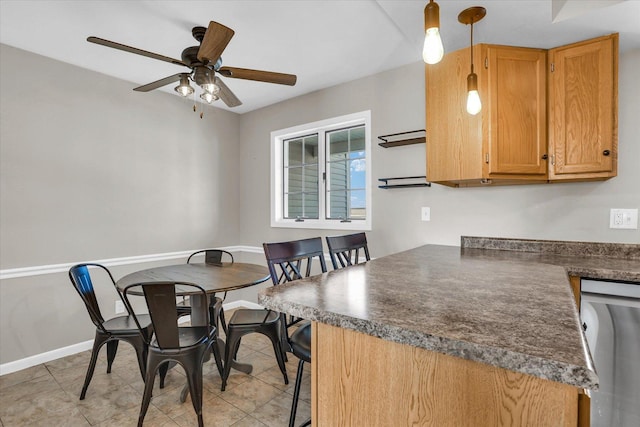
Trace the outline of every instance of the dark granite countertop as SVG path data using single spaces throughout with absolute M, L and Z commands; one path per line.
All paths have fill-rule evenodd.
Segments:
M 323 323 L 354 330 L 387 340 L 459 357 L 587 389 L 596 389 L 598 382 L 580 325 L 567 273 L 603 279 L 640 281 L 640 259 L 590 259 L 595 257 L 565 255 L 500 248 L 484 249 L 491 241 L 469 240 L 466 247 L 428 245 L 376 259 L 366 263 L 266 289 L 259 294 L 259 302 L 269 308 Z
M 479 257 L 487 256 L 493 259 L 501 257 L 511 260 L 518 260 L 563 266 L 569 275 L 586 278 L 640 283 L 640 244 L 625 244 L 585 242 L 517 239 L 462 236 L 461 241 L 461 246 L 465 255 Z

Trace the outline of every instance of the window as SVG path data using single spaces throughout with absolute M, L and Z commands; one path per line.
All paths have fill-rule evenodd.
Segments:
M 321 228 L 330 229 L 371 230 L 370 121 L 370 111 L 353 114 L 272 132 L 271 137 L 271 226 L 277 227 Z

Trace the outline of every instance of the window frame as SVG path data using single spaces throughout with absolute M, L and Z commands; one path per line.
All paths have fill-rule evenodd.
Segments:
M 370 231 L 372 222 L 372 181 L 371 158 L 372 154 L 371 145 L 371 110 L 364 111 L 286 128 L 271 132 L 271 175 L 270 179 L 271 227 L 286 228 L 349 230 L 355 230 Z M 365 134 L 365 178 L 366 216 L 364 220 L 356 219 L 346 222 L 336 219 L 327 219 L 327 199 L 328 195 L 327 186 L 328 180 L 322 178 L 327 171 L 327 144 L 325 137 L 327 132 L 356 126 L 364 124 Z M 284 141 L 313 134 L 318 133 L 318 154 L 319 158 L 318 167 L 318 187 L 319 219 L 305 218 L 302 222 L 292 218 L 284 218 Z

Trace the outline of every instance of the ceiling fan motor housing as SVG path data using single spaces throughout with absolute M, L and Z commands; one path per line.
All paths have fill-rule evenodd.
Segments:
M 207 28 L 201 26 L 197 26 L 192 28 L 192 35 L 200 44 L 204 38 Z
M 201 86 L 208 84 L 214 83 L 215 79 L 214 78 L 215 74 L 214 70 L 213 70 L 206 66 L 197 66 L 194 68 L 193 79 L 195 83 Z
M 181 57 L 182 61 L 190 67 L 192 68 L 201 65 L 203 65 L 201 61 L 198 60 L 197 55 L 200 46 L 187 47 L 187 48 L 182 51 Z

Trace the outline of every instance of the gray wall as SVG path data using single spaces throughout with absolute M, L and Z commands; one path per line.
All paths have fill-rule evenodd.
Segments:
M 239 115 L 207 106 L 203 120 L 193 112 L 191 102 L 158 91 L 144 94 L 132 91 L 133 84 L 0 44 L 1 69 L 0 200 L 0 269 L 6 269 L 154 254 L 236 244 L 239 225 L 238 214 Z M 61 273 L 3 280 L 0 286 L 0 364 L 91 339 L 94 328 L 66 275 Z M 128 271 L 153 266 L 145 264 L 114 268 L 117 277 Z
M 602 182 L 549 184 L 502 187 L 456 188 L 434 185 L 430 188 L 417 188 L 386 190 L 375 188 L 373 192 L 373 230 L 368 234 L 372 255 L 379 256 L 428 243 L 459 245 L 460 235 L 517 237 L 522 238 L 640 243 L 640 232 L 636 230 L 613 230 L 608 228 L 610 208 L 640 208 L 640 89 L 636 75 L 640 65 L 640 50 L 620 56 L 619 87 L 619 170 L 618 177 Z M 375 140 L 372 159 L 374 183 L 381 177 L 425 175 L 425 147 L 421 145 L 385 149 L 376 144 L 378 135 L 425 128 L 425 104 L 424 63 L 417 63 L 310 94 L 242 115 L 240 131 L 241 141 L 241 244 L 254 245 L 262 242 L 334 234 L 330 231 L 270 228 L 269 215 L 269 167 L 270 131 L 368 109 L 372 110 L 372 127 Z M 419 219 L 422 206 L 431 207 L 431 222 L 423 222 Z

